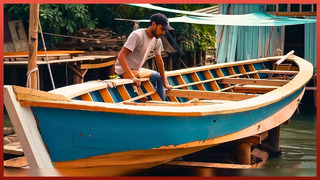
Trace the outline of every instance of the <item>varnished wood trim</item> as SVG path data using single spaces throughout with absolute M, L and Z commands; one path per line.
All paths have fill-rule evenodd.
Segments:
M 105 67 L 110 66 L 115 64 L 115 60 L 111 60 L 111 61 L 101 63 L 91 64 L 81 64 L 80 69 L 93 69 Z
M 17 100 L 27 100 L 40 101 L 44 100 L 57 101 L 69 101 L 65 96 L 57 94 L 46 92 L 38 90 L 27 88 L 22 87 L 18 86 L 12 86 L 14 91 L 16 95 Z
M 216 92 L 203 91 L 187 90 L 168 90 L 167 92 L 167 96 L 182 97 L 190 98 L 194 98 L 210 100 L 231 100 L 236 101 L 257 97 L 257 95 L 249 94 L 234 93 Z
M 256 85 L 273 86 L 282 86 L 288 83 L 290 81 L 284 80 L 279 80 L 261 79 L 255 79 L 237 78 L 225 78 L 218 81 L 219 83 L 230 84 L 239 84 L 252 85 Z
M 217 87 L 213 90 L 218 90 L 219 88 L 217 84 L 216 85 L 216 81 L 226 78 L 238 77 L 240 76 L 252 74 L 257 73 L 257 71 L 253 71 L 255 72 L 250 72 L 242 74 L 236 74 L 228 76 L 221 77 L 215 78 L 212 77 L 212 75 L 211 75 L 212 79 L 209 79 L 197 82 L 190 83 L 181 85 L 173 86 L 173 89 L 179 89 L 177 88 L 187 89 L 185 88 L 183 87 L 190 86 L 200 84 L 207 83 L 211 83 L 211 82 L 215 84 L 212 86 Z
M 132 102 L 136 100 L 138 100 L 146 97 L 156 93 L 156 91 L 152 91 L 147 93 L 146 93 L 133 98 L 123 101 L 123 103 Z M 120 103 L 122 103 L 121 101 Z
M 272 87 L 258 86 L 235 86 L 234 88 L 234 92 L 241 93 L 248 93 L 257 94 L 255 93 L 263 94 L 267 93 L 276 89 L 277 89 L 276 87 Z
M 290 71 L 276 70 L 258 70 L 258 73 L 265 73 L 280 74 L 297 74 L 300 72 L 298 71 Z

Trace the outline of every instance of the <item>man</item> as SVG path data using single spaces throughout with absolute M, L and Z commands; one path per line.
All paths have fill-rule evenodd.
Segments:
M 166 100 L 165 89 L 170 89 L 172 88 L 168 83 L 166 75 L 165 77 L 165 72 L 163 60 L 161 56 L 161 51 L 163 51 L 162 41 L 161 41 L 160 37 L 164 35 L 166 30 L 174 30 L 169 24 L 167 17 L 164 14 L 159 13 L 153 14 L 150 19 L 150 25 L 147 29 L 143 28 L 133 31 L 129 36 L 126 42 L 120 51 L 117 59 L 115 65 L 115 71 L 117 75 L 124 78 L 128 78 L 132 79 L 137 87 L 141 87 L 141 82 L 139 78 L 149 77 L 154 87 L 162 100 Z M 141 68 L 151 51 L 153 51 L 155 55 L 156 62 L 159 72 L 154 71 Z

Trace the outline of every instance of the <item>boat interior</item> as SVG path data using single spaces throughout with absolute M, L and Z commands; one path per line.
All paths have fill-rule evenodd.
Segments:
M 75 87 L 70 86 L 65 88 L 51 91 L 53 93 L 63 94 L 69 99 L 87 101 L 110 103 L 145 106 L 191 106 L 198 105 L 219 104 L 243 100 L 260 96 L 281 87 L 286 84 L 298 74 L 299 66 L 293 61 L 287 60 L 279 65 L 274 65 L 279 59 L 275 58 L 271 59 L 266 58 L 261 60 L 251 60 L 238 62 L 231 64 L 223 64 L 198 67 L 181 70 L 171 71 L 166 73 L 169 83 L 174 88 L 166 91 L 167 99 L 163 102 L 155 90 L 148 78 L 141 78 L 141 87 L 137 88 L 130 79 L 120 79 L 88 82 L 77 86 L 80 90 L 75 92 Z

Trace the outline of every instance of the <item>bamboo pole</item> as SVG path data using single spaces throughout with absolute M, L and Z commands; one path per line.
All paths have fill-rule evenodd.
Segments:
M 38 39 L 38 31 L 39 11 L 39 4 L 30 4 L 29 24 L 29 35 L 28 40 L 29 46 L 28 65 L 28 75 L 30 72 L 30 82 L 28 77 L 28 79 L 30 86 L 32 89 L 36 89 L 38 85 L 37 82 L 37 73 L 35 69 L 37 68 L 37 59 Z

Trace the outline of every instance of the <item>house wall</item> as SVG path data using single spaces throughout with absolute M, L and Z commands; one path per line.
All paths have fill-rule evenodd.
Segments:
M 277 49 L 280 49 L 283 54 L 287 52 L 283 52 L 284 42 L 284 27 L 272 27 L 230 26 L 217 26 L 217 63 L 232 62 L 240 60 L 259 58 L 270 56 L 277 55 Z M 220 14 L 245 14 L 257 12 L 263 10 L 263 6 L 258 4 L 220 4 Z

